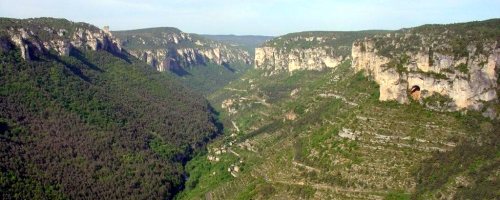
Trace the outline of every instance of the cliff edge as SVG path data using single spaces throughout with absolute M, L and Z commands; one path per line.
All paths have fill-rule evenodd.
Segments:
M 395 100 L 401 103 L 408 103 L 411 99 L 425 103 L 425 99 L 432 98 L 439 100 L 439 104 L 435 104 L 430 107 L 440 110 L 452 110 L 469 109 L 483 111 L 488 117 L 497 117 L 498 90 L 500 66 L 500 20 L 496 19 L 487 21 L 445 25 L 428 25 L 365 38 L 354 42 L 352 48 L 352 67 L 357 71 L 364 71 L 380 85 L 380 101 Z

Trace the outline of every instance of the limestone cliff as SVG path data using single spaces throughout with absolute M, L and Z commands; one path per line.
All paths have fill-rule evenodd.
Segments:
M 500 20 L 492 20 L 488 21 L 449 25 L 429 25 L 411 29 L 407 29 L 384 35 L 379 35 L 354 42 L 352 48 L 352 65 L 356 71 L 364 71 L 374 79 L 380 86 L 380 101 L 395 100 L 401 103 L 409 103 L 410 88 L 418 88 L 420 95 L 413 95 L 414 99 L 442 96 L 449 99 L 445 103 L 448 110 L 468 109 L 479 110 L 483 109 L 488 116 L 495 117 L 495 106 L 498 102 L 498 79 L 500 68 L 500 45 L 498 37 L 500 33 L 498 29 L 500 25 Z
M 249 53 L 240 48 L 229 46 L 222 43 L 210 40 L 194 34 L 185 33 L 175 28 L 151 28 L 145 29 L 126 31 L 118 31 L 113 33 L 123 40 L 123 46 L 133 55 L 138 58 L 145 61 L 154 67 L 159 71 L 172 70 L 198 65 L 203 65 L 210 62 L 220 65 L 225 65 L 233 63 L 241 63 L 250 64 L 251 62 Z
M 305 49 L 291 49 L 287 50 L 273 47 L 262 47 L 255 49 L 255 68 L 267 70 L 274 72 L 278 72 L 285 71 L 292 72 L 296 70 L 320 70 L 326 68 L 333 68 L 342 62 L 346 57 L 339 55 L 335 55 L 333 47 L 321 47 Z
M 111 52 L 118 53 L 122 51 L 121 42 L 110 33 L 108 27 L 103 30 L 89 24 L 71 22 L 63 19 L 45 18 L 26 19 L 24 20 L 3 18 L 2 21 L 0 34 L 2 35 L 2 40 L 3 46 L 8 47 L 7 43 L 11 43 L 15 46 L 20 49 L 22 58 L 26 60 L 33 59 L 36 55 L 43 54 L 53 51 L 61 56 L 68 56 L 73 48 L 84 48 L 92 50 L 106 50 Z
M 331 68 L 335 67 L 342 62 L 350 57 L 352 42 L 357 39 L 376 34 L 386 32 L 384 31 L 367 31 L 345 32 L 332 31 L 330 32 L 301 32 L 288 34 L 274 39 L 267 42 L 255 50 L 255 68 L 265 70 L 272 74 L 282 72 L 292 72 L 296 70 L 321 70 L 325 68 Z

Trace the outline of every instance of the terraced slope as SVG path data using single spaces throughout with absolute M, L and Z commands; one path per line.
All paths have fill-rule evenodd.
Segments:
M 222 138 L 208 147 L 207 154 L 201 154 L 186 166 L 189 176 L 186 190 L 177 197 L 181 199 L 381 199 L 385 198 L 407 199 L 411 197 L 426 199 L 445 197 L 460 198 L 484 198 L 489 199 L 497 197 L 498 175 L 500 161 L 498 143 L 499 122 L 484 118 L 478 113 L 437 112 L 428 110 L 416 102 L 404 105 L 393 102 L 378 102 L 379 90 L 377 84 L 365 77 L 362 72 L 355 73 L 347 61 L 337 67 L 321 71 L 300 71 L 291 75 L 285 73 L 264 77 L 265 71 L 253 70 L 245 75 L 241 81 L 234 82 L 209 97 L 221 112 L 226 128 L 230 129 Z

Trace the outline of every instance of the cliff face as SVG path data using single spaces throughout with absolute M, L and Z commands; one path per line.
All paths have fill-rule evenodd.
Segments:
M 250 64 L 251 62 L 249 53 L 239 48 L 232 47 L 224 44 L 203 38 L 197 35 L 185 33 L 175 28 L 153 28 L 151 29 L 145 29 L 129 31 L 123 31 L 115 32 L 116 35 L 122 39 L 124 46 L 128 49 L 131 54 L 140 59 L 145 61 L 159 71 L 173 70 L 196 65 L 203 65 L 210 62 L 220 65 L 224 65 L 234 63 L 241 63 Z
M 374 79 L 380 86 L 380 101 L 395 100 L 401 103 L 408 103 L 410 96 L 416 100 L 437 95 L 446 97 L 444 103 L 448 110 L 456 110 L 464 108 L 476 110 L 485 109 L 488 116 L 496 117 L 494 106 L 488 106 L 498 101 L 498 76 L 500 68 L 500 45 L 498 39 L 489 35 L 498 35 L 494 27 L 486 31 L 475 31 L 475 26 L 458 24 L 460 25 L 436 26 L 428 26 L 405 30 L 385 35 L 368 38 L 354 42 L 352 48 L 352 65 L 356 71 L 364 71 Z M 494 24 L 476 25 L 485 27 L 500 25 L 498 21 L 488 22 Z M 419 87 L 418 95 L 412 95 L 410 89 Z
M 325 68 L 331 68 L 335 67 L 350 57 L 351 45 L 354 40 L 360 38 L 380 32 L 381 31 L 360 31 L 358 32 L 304 32 L 288 34 L 274 39 L 267 42 L 260 47 L 255 49 L 255 68 L 265 70 L 272 74 L 282 72 L 292 72 L 296 70 L 321 70 Z
M 288 50 L 272 47 L 255 48 L 255 68 L 278 72 L 285 71 L 292 72 L 296 70 L 320 70 L 326 68 L 333 68 L 342 62 L 346 58 L 341 55 L 338 56 L 334 54 L 334 50 L 329 47 L 323 47 L 304 49 L 292 49 Z
M 81 23 L 76 23 L 61 19 L 43 18 L 29 19 L 24 20 L 12 19 L 2 19 L 2 30 L 0 34 L 2 35 L 2 48 L 10 48 L 9 42 L 20 49 L 22 58 L 26 60 L 33 59 L 38 54 L 44 54 L 53 51 L 62 56 L 69 55 L 73 48 L 85 48 L 93 50 L 105 50 L 118 53 L 122 51 L 121 42 L 112 35 L 106 27 L 104 31 L 89 24 Z

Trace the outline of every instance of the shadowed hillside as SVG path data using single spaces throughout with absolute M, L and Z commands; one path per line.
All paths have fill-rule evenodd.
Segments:
M 210 106 L 203 97 L 187 89 L 167 74 L 162 74 L 123 51 L 108 46 L 114 38 L 96 27 L 82 23 L 74 23 L 63 19 L 42 18 L 21 20 L 0 19 L 0 182 L 0 198 L 5 199 L 159 199 L 170 198 L 182 188 L 184 171 L 183 164 L 219 132 L 220 128 Z

